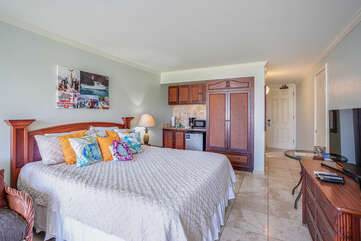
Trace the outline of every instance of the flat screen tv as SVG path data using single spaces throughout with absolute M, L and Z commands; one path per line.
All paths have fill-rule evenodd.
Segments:
M 348 159 L 348 163 L 344 165 L 344 168 L 353 173 L 361 176 L 361 109 L 341 109 L 337 110 L 329 110 L 329 147 L 330 153 L 340 154 L 344 156 Z

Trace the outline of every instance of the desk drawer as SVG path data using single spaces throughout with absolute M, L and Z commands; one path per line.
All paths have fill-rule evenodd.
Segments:
M 313 220 L 315 220 L 316 216 L 316 203 L 315 198 L 307 186 L 306 189 L 306 203 L 307 207 L 310 211 L 310 213 L 312 216 Z
M 328 220 L 327 222 L 326 217 L 324 213 L 320 210 L 318 210 L 317 215 L 317 226 L 319 230 L 319 233 L 323 241 L 330 241 L 335 240 L 335 231 L 332 229 L 334 228 L 330 226 Z
M 309 206 L 307 204 L 306 207 L 306 220 L 307 220 L 306 222 L 311 236 L 313 241 L 319 241 L 318 235 L 316 230 L 315 227 L 315 222 L 313 217 L 312 219 L 312 216 L 310 212 Z
M 311 194 L 315 197 L 315 184 L 311 176 L 305 172 L 304 173 L 304 177 L 306 180 L 306 187 L 310 190 Z
M 323 212 L 323 213 L 327 220 L 330 225 L 334 228 L 336 227 L 337 214 L 337 210 L 333 207 L 331 205 L 320 192 L 319 193 L 318 191 L 316 196 L 317 202 L 320 208 L 321 209 L 317 211 L 319 212 Z

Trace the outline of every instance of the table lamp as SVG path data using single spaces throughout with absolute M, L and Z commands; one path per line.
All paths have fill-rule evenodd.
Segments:
M 155 121 L 151 114 L 143 114 L 140 118 L 139 122 L 139 126 L 144 127 L 145 127 L 145 133 L 143 139 L 144 144 L 146 144 L 146 146 L 149 142 L 149 139 L 148 128 L 151 127 L 155 126 Z

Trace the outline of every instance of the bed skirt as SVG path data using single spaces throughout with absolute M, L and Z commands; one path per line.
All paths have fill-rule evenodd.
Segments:
M 35 222 L 34 224 L 36 232 L 45 232 L 45 240 L 48 240 L 52 238 L 56 238 L 56 241 L 97 241 L 101 240 L 114 241 L 129 241 L 116 236 L 108 234 L 100 230 L 80 222 L 72 218 L 64 216 L 43 206 L 35 205 Z M 211 241 L 218 240 L 221 228 L 225 223 L 225 211 L 228 205 L 229 200 L 234 199 L 235 195 L 233 189 L 233 184 L 229 188 L 227 196 L 219 204 L 209 221 L 210 223 L 207 237 L 202 241 Z

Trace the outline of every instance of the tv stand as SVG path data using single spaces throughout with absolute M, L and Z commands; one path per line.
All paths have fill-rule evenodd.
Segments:
M 303 190 L 302 209 L 303 223 L 308 226 L 311 236 L 314 241 L 327 241 L 331 240 L 344 241 L 361 241 L 360 221 L 361 217 L 361 192 L 358 183 L 351 178 L 338 173 L 344 177 L 345 181 L 345 185 L 321 182 L 314 175 L 314 171 L 322 171 L 329 172 L 330 170 L 319 164 L 323 163 L 336 168 L 336 163 L 319 161 L 310 159 L 302 159 L 303 169 Z

